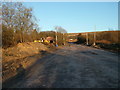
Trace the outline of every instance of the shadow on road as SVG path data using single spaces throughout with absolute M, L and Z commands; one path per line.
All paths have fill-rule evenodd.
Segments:
M 3 90 L 5 88 L 10 88 L 15 86 L 16 85 L 18 84 L 16 83 L 23 81 L 24 82 L 27 78 L 28 73 L 33 73 L 29 71 L 39 63 L 42 63 L 46 57 L 44 57 L 44 55 L 49 56 L 54 55 L 49 53 L 49 52 L 43 50 L 41 51 L 40 52 L 40 53 L 43 57 L 42 58 L 37 60 L 37 62 L 33 64 L 29 67 L 26 69 L 24 68 L 22 64 L 19 64 L 19 66 L 16 70 L 16 73 L 18 73 L 14 76 L 10 78 L 3 83 L 2 82 L 2 86 Z M 34 54 L 33 56 L 29 56 L 28 59 L 30 57 L 34 57 Z M 41 85 L 41 87 L 42 87 L 42 86 Z
M 26 70 L 24 68 L 22 64 L 19 64 L 19 66 L 16 70 L 17 74 L 13 77 L 10 78 L 2 84 L 3 89 L 4 88 L 8 88 L 12 86 L 10 85 L 15 85 L 17 81 L 19 81 L 24 80 L 22 79 L 26 76 L 25 75 Z

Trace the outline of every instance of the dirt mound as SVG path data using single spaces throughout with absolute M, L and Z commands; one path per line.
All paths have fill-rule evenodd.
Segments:
M 34 43 L 36 42 L 29 42 L 25 43 L 20 43 L 18 44 L 14 47 L 8 48 L 5 50 L 3 50 L 3 61 L 7 62 L 8 61 L 12 59 L 24 58 L 25 57 L 36 54 L 40 53 L 41 50 L 45 50 L 45 51 L 49 49 L 45 46 L 45 45 L 41 43 L 36 43 L 38 42 Z
M 25 69 L 31 65 L 36 62 L 36 60 L 42 56 L 41 53 L 41 51 L 48 51 L 48 50 L 47 46 L 41 43 L 33 42 L 29 42 L 25 43 L 20 43 L 13 47 L 5 49 L 2 49 L 2 71 L 3 77 L 2 75 L 3 79 L 3 82 L 8 79 L 14 76 L 18 73 L 17 69 L 17 67 L 18 69 L 20 64 L 24 66 L 22 67 L 25 68 Z

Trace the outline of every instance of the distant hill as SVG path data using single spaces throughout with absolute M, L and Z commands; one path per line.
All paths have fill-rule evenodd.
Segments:
M 83 35 L 87 34 L 85 33 L 90 33 L 88 34 L 93 33 L 95 32 L 81 32 L 79 33 L 67 33 L 68 36 L 76 36 L 80 34 L 81 33 Z M 120 30 L 115 30 L 117 31 L 96 31 L 96 33 L 105 32 L 114 32 L 119 33 L 120 31 Z

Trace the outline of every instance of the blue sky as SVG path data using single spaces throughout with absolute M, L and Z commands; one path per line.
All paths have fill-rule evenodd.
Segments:
M 39 21 L 38 20 L 38 24 L 41 29 L 41 31 L 47 31 L 54 30 L 55 25 L 56 26 L 60 26 L 67 30 L 68 33 L 88 32 L 90 32 L 94 31 L 94 27 L 96 24 L 96 31 L 101 31 L 108 30 L 108 28 L 116 30 L 118 29 L 118 3 L 116 2 L 24 2 L 25 6 L 33 8 L 33 13 Z

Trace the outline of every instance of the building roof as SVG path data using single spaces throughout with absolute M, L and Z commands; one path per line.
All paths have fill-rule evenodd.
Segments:
M 54 38 L 52 37 L 46 37 L 46 40 L 51 41 L 49 40 L 54 40 Z

